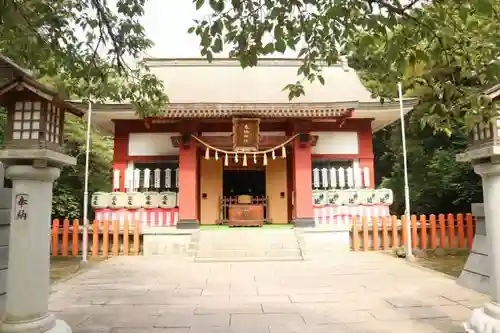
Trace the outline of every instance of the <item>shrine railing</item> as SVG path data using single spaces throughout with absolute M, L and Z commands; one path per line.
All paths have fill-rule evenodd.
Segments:
M 350 167 L 346 168 L 340 167 L 338 168 L 333 167 L 329 168 L 313 168 L 313 187 L 317 189 L 320 188 L 328 189 L 345 188 L 367 188 L 371 187 L 370 174 L 370 170 L 368 167 L 360 168 L 354 168 Z
M 157 168 L 153 170 L 148 168 L 144 169 L 135 168 L 135 169 L 129 168 L 125 170 L 113 169 L 113 191 L 119 191 L 120 187 L 120 179 L 124 179 L 125 192 L 164 191 L 171 191 L 178 188 L 179 170 L 177 167 L 176 169 L 168 168 L 163 169 Z
M 263 206 L 264 216 L 264 222 L 268 220 L 268 198 L 264 196 L 255 196 L 249 197 L 249 201 L 244 202 L 244 203 L 239 200 L 239 196 L 224 196 L 220 198 L 220 205 L 219 218 L 218 223 L 225 224 L 229 222 L 230 216 L 230 210 L 231 206 L 240 204 L 259 205 Z

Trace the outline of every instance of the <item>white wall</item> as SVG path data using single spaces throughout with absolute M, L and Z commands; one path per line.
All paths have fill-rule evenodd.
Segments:
M 312 147 L 312 154 L 359 154 L 359 147 L 358 132 L 353 132 L 341 131 L 339 132 L 311 132 L 311 135 L 318 135 L 318 140 L 316 146 Z
M 165 133 L 130 133 L 129 136 L 128 152 L 129 156 L 149 156 L 172 155 L 179 155 L 179 148 L 173 147 L 171 139 L 174 136 L 179 136 L 179 133 Z

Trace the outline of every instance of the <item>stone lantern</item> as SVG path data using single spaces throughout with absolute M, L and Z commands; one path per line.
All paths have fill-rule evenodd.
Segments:
M 61 166 L 76 164 L 76 159 L 65 154 L 62 149 L 65 114 L 69 112 L 81 117 L 84 113 L 66 102 L 56 93 L 28 76 L 20 76 L 0 87 L 0 105 L 7 110 L 7 130 L 3 146 L 0 150 L 0 160 L 6 167 L 6 177 L 12 179 L 12 204 L 7 281 L 6 315 L 0 326 L 0 332 L 10 333 L 19 332 L 43 333 L 71 332 L 70 327 L 63 320 L 58 320 L 48 312 L 48 304 L 50 289 L 50 239 L 49 235 L 51 215 L 53 182 L 59 177 Z
M 16 164 L 36 160 L 38 164 L 44 162 L 48 165 L 75 164 L 76 160 L 72 157 L 65 155 L 62 149 L 65 113 L 69 112 L 80 117 L 84 113 L 72 105 L 59 98 L 58 94 L 33 79 L 26 77 L 19 77 L 0 88 L 0 103 L 7 111 L 7 129 L 3 147 L 4 150 L 0 152 L 0 159 L 14 160 Z
M 459 283 L 473 289 L 480 291 L 488 291 L 491 298 L 483 307 L 474 310 L 472 316 L 464 325 L 467 332 L 472 333 L 485 333 L 500 332 L 500 248 L 497 244 L 500 240 L 500 206 L 498 202 L 500 195 L 500 117 L 491 119 L 488 123 L 477 122 L 473 127 L 470 137 L 469 145 L 465 152 L 457 155 L 457 161 L 472 162 L 475 172 L 481 176 L 483 191 L 483 204 L 473 204 L 472 210 L 477 219 L 476 232 L 473 248 L 466 266 L 459 279 Z

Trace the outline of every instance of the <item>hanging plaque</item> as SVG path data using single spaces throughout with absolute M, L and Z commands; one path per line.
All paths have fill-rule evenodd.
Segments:
M 251 152 L 258 151 L 259 145 L 259 141 L 260 137 L 259 130 L 260 119 L 256 118 L 233 118 L 233 150 L 237 152 Z

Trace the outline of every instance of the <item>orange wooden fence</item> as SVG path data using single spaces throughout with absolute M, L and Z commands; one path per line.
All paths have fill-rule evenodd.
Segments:
M 412 215 L 410 221 L 410 235 L 407 236 L 406 219 L 403 215 L 400 220 L 395 216 L 380 219 L 376 217 L 369 218 L 363 217 L 361 220 L 354 218 L 352 225 L 352 248 L 354 251 L 387 250 L 406 245 L 407 237 L 411 237 L 412 244 L 412 248 L 417 249 L 434 249 L 438 248 L 459 249 L 468 249 L 472 248 L 473 243 L 475 223 L 471 214 L 439 214 L 438 216 L 434 215 L 419 215 L 421 216 Z
M 123 228 L 120 229 L 120 224 L 118 221 L 110 222 L 92 222 L 89 230 L 88 245 L 89 255 L 106 257 L 110 256 L 127 255 L 141 255 L 141 244 L 142 236 L 140 232 L 140 223 L 135 223 L 123 222 Z M 79 220 L 70 221 L 66 219 L 61 222 L 57 219 L 53 221 L 51 231 L 51 256 L 77 256 L 81 254 L 83 238 L 81 224 Z
M 410 221 L 410 235 L 407 235 L 406 220 L 403 215 L 400 220 L 395 216 L 388 218 L 353 218 L 351 238 L 353 251 L 387 250 L 406 245 L 407 237 L 411 237 L 413 249 L 434 249 L 439 248 L 468 249 L 472 248 L 475 224 L 471 214 L 441 214 L 437 215 L 412 215 Z M 89 229 L 88 246 L 89 255 L 105 257 L 123 255 L 141 255 L 142 236 L 139 223 L 130 223 L 126 220 L 121 224 L 117 221 L 110 222 L 92 223 Z M 56 219 L 52 222 L 51 239 L 51 256 L 77 256 L 81 254 L 82 246 L 82 226 L 79 220 L 67 220 L 60 221 Z

